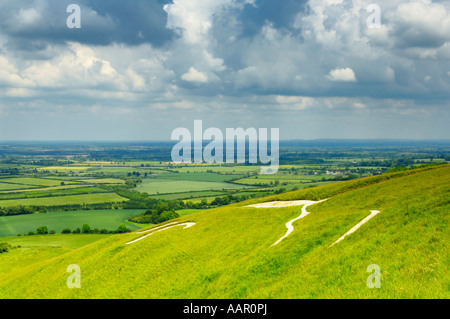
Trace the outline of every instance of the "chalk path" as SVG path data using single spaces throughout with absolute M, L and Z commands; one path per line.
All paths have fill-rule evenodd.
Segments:
M 130 244 L 137 242 L 157 232 L 163 231 L 171 228 L 181 226 L 185 226 L 183 229 L 189 228 L 195 225 L 197 223 L 191 222 L 181 223 L 173 222 L 168 224 L 150 229 L 145 231 L 137 232 L 138 234 L 145 233 L 149 233 L 136 239 L 132 241 L 126 243 L 127 245 Z
M 347 236 L 353 233 L 354 232 L 364 224 L 379 213 L 381 212 L 377 210 L 371 210 L 371 214 L 369 215 L 356 225 L 347 232 L 335 242 L 331 245 L 330 244 L 329 248 L 333 246 L 343 240 Z
M 286 207 L 296 206 L 303 205 L 301 212 L 301 215 L 291 220 L 286 223 L 287 232 L 279 239 L 275 243 L 271 245 L 271 247 L 276 245 L 291 234 L 294 229 L 293 224 L 296 221 L 306 216 L 311 213 L 305 210 L 309 206 L 325 201 L 326 199 L 319 201 L 302 200 L 290 201 L 281 201 L 269 202 L 251 205 L 246 207 L 263 208 Z

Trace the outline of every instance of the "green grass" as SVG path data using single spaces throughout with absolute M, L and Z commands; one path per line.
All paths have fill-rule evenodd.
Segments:
M 183 192 L 170 194 L 152 195 L 152 197 L 162 199 L 172 200 L 183 199 L 191 199 L 208 196 L 217 196 L 226 195 L 226 192 L 218 191 L 200 191 L 196 192 Z
M 96 184 L 121 184 L 125 183 L 125 181 L 121 179 L 111 178 L 104 178 L 100 179 L 93 179 L 79 180 L 82 182 Z
M 93 177 L 85 176 L 85 174 L 80 174 L 82 175 L 65 175 L 61 176 L 57 175 L 52 175 L 40 176 L 40 178 L 45 179 L 50 179 L 64 181 L 77 181 L 81 179 L 87 179 L 85 180 L 92 179 L 93 179 Z
M 49 167 L 44 167 L 36 168 L 40 171 L 61 172 L 82 172 L 87 170 L 88 168 L 89 167 L 77 166 L 51 166 Z
M 64 205 L 87 204 L 104 203 L 117 202 L 121 202 L 129 200 L 120 196 L 115 193 L 94 193 L 92 194 L 78 195 L 58 196 L 50 197 L 34 198 L 24 199 L 4 200 L 0 200 L 0 207 L 19 206 L 19 205 L 26 206 L 57 206 Z
M 38 186 L 45 186 L 49 187 L 62 185 L 61 184 L 61 180 L 55 180 L 45 179 L 35 178 L 20 177 L 16 178 L 4 178 L 0 179 L 0 182 L 5 183 L 19 184 L 23 185 Z M 75 182 L 67 181 L 64 182 L 67 184 L 75 184 Z
M 49 187 L 39 187 L 41 188 L 32 187 L 28 189 L 23 189 L 23 187 L 27 187 L 22 185 L 21 188 L 14 190 L 4 191 L 0 191 L 1 194 L 19 193 L 38 192 L 43 192 L 59 190 L 66 190 L 76 188 L 84 188 L 92 186 L 93 185 L 79 184 L 76 184 L 72 185 L 59 186 Z M 12 185 L 14 184 L 10 184 L 8 185 Z
M 180 216 L 181 217 L 189 215 L 203 211 L 205 210 L 199 209 L 184 209 L 176 211 Z
M 0 298 L 257 298 L 450 298 L 450 292 L 450 250 L 448 238 L 450 218 L 450 167 L 442 166 L 389 174 L 323 186 L 249 201 L 180 217 L 179 221 L 196 222 L 195 226 L 185 229 L 177 227 L 162 231 L 131 245 L 124 244 L 140 236 L 134 233 L 110 236 L 52 259 L 47 259 L 25 268 L 18 266 L 7 275 L 0 275 Z M 273 200 L 324 199 L 329 200 L 310 207 L 311 214 L 294 223 L 294 232 L 278 245 L 270 246 L 286 232 L 285 223 L 299 215 L 302 207 L 273 208 L 261 209 L 245 207 L 249 203 Z M 67 289 L 67 266 L 74 263 L 81 266 L 82 276 L 82 289 Z M 372 209 L 381 210 L 379 214 L 353 234 L 334 247 L 327 247 L 370 213 Z M 372 263 L 381 267 L 381 289 L 369 289 L 365 283 L 369 274 L 366 270 Z
M 0 276 L 9 276 L 18 268 L 23 269 L 37 263 L 57 257 L 70 251 L 81 247 L 110 235 L 86 235 L 82 236 L 78 235 L 60 235 L 56 234 L 54 235 L 49 235 L 13 237 L 8 237 L 0 238 L 0 242 L 7 242 L 16 248 L 11 249 L 9 253 L 5 254 L 0 254 Z
M 168 180 L 162 179 L 154 179 L 148 178 L 143 180 L 143 182 L 136 187 L 136 190 L 140 192 L 145 192 L 151 195 L 160 194 L 179 193 L 183 192 L 212 190 L 233 189 L 240 189 L 248 187 L 229 183 L 221 182 L 213 182 L 191 181 Z
M 197 165 L 193 164 L 186 167 L 187 166 L 179 167 L 175 167 L 172 169 L 181 173 L 206 173 L 209 171 L 216 173 L 240 174 L 243 174 L 249 172 L 260 172 L 260 166 L 243 166 L 245 165 L 239 166 L 240 165 L 232 166 L 211 165 L 199 164 Z
M 104 193 L 108 192 L 103 189 L 95 187 L 90 187 L 90 185 L 87 185 L 88 187 L 66 188 L 57 188 L 52 190 L 48 190 L 39 189 L 35 191 L 31 192 L 7 193 L 0 193 L 0 200 L 12 199 L 29 198 L 47 197 L 56 196 L 61 196 L 83 194 Z
M 142 210 L 91 210 L 87 211 L 53 212 L 42 214 L 37 214 L 0 217 L 0 236 L 14 236 L 20 233 L 25 234 L 31 231 L 36 232 L 36 228 L 40 226 L 47 226 L 49 230 L 54 230 L 59 233 L 66 228 L 74 229 L 81 228 L 83 224 L 89 224 L 92 229 L 97 228 L 101 229 L 104 228 L 114 230 L 122 223 L 132 230 L 136 230 L 141 228 L 126 221 L 129 216 L 136 216 L 143 212 Z
M 69 249 L 76 249 L 91 243 L 98 240 L 106 237 L 105 235 L 93 234 L 80 235 L 70 234 L 56 234 L 52 235 L 38 235 L 30 236 L 0 237 L 0 242 L 8 242 L 14 246 L 20 246 L 23 248 L 29 248 L 58 247 Z
M 2 183 L 0 182 L 0 191 L 9 191 L 20 190 L 26 188 L 35 188 L 38 186 L 27 186 L 29 187 L 20 184 L 16 184 Z M 1 181 L 1 178 L 0 180 Z
M 233 182 L 248 185 L 256 185 L 261 184 L 263 185 L 274 184 L 277 182 L 280 184 L 284 183 L 293 184 L 298 184 L 316 182 L 322 182 L 332 180 L 337 176 L 329 175 L 304 175 L 286 174 L 282 174 L 278 173 L 273 175 L 259 175 L 241 179 Z
M 201 198 L 185 199 L 183 201 L 184 203 L 188 203 L 189 202 L 195 204 L 203 202 L 201 201 L 206 201 L 206 203 L 210 204 L 216 197 L 200 197 Z M 216 196 L 219 197 L 221 196 Z
M 168 173 L 163 173 L 152 176 L 152 178 L 159 179 L 183 180 L 196 181 L 219 182 L 229 181 L 232 180 L 236 180 L 243 177 L 245 175 L 233 174 L 221 174 L 204 172 L 190 173 L 172 173 L 166 172 Z
M 108 166 L 104 167 L 88 167 L 88 171 L 94 172 L 96 173 L 100 172 L 106 174 L 117 174 L 125 176 L 129 173 L 134 171 L 138 172 L 142 175 L 146 172 L 154 171 L 154 168 L 136 167 L 125 167 Z

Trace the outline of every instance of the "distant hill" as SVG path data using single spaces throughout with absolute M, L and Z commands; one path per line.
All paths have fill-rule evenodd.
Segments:
M 450 165 L 439 165 L 391 173 L 272 196 L 201 212 L 170 221 L 184 225 L 165 229 L 157 224 L 154 232 L 115 235 L 95 242 L 52 259 L 46 260 L 12 272 L 5 278 L 0 277 L 0 298 L 450 298 L 449 213 Z M 274 208 L 253 208 L 246 205 L 270 201 L 315 200 L 328 200 L 307 207 L 309 214 L 293 223 L 294 231 L 278 244 L 272 246 L 286 231 L 286 223 L 300 215 L 302 206 Z M 81 289 L 69 289 L 65 283 L 69 275 L 66 270 L 72 263 L 81 267 Z M 372 274 L 366 270 L 371 265 L 379 265 L 381 288 L 368 288 L 366 279 Z M 381 211 L 357 230 L 332 247 L 333 243 L 370 214 L 371 209 Z M 145 235 L 150 235 L 142 240 L 134 241 Z

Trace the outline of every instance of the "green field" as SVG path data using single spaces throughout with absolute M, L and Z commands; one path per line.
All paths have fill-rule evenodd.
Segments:
M 242 189 L 248 187 L 229 183 L 221 182 L 213 182 L 191 181 L 168 180 L 162 179 L 154 179 L 148 178 L 143 180 L 142 184 L 139 184 L 135 189 L 140 192 L 145 192 L 151 195 L 160 194 L 165 194 L 186 192 L 190 192 L 212 190 L 235 189 Z
M 42 226 L 47 226 L 49 230 L 54 230 L 59 234 L 64 228 L 69 228 L 72 230 L 76 228 L 81 228 L 83 224 L 89 224 L 92 229 L 97 228 L 101 229 L 104 228 L 111 230 L 115 230 L 121 224 L 125 224 L 129 229 L 134 230 L 141 228 L 125 220 L 130 216 L 138 216 L 143 210 L 91 210 L 89 211 L 55 212 L 51 212 L 44 214 L 38 214 L 24 215 L 0 217 L 0 237 L 13 236 L 17 235 L 18 233 L 25 234 L 31 231 L 35 232 L 37 227 Z
M 32 198 L 22 199 L 4 200 L 0 200 L 0 207 L 4 207 L 17 206 L 21 205 L 24 206 L 57 206 L 64 205 L 87 204 L 121 202 L 128 200 L 120 196 L 115 193 L 94 193 L 92 194 L 76 195 L 58 196 L 50 197 Z
M 55 180 L 36 178 L 29 178 L 23 177 L 25 178 L 4 178 L 0 179 L 1 184 L 2 183 L 8 183 L 25 185 L 36 186 L 45 186 L 49 187 L 62 185 L 61 184 L 61 180 Z M 68 184 L 74 184 L 77 182 L 66 181 L 63 183 Z
M 201 203 L 203 201 L 207 201 L 205 202 L 209 204 L 217 197 L 221 197 L 219 196 L 213 197 L 209 196 L 211 197 L 202 197 L 189 199 L 185 199 L 184 202 L 186 203 L 191 202 L 195 204 L 196 203 Z
M 196 223 L 191 228 L 176 227 L 160 232 L 130 245 L 125 243 L 142 236 L 136 233 L 108 236 L 88 245 L 52 258 L 47 251 L 43 259 L 27 267 L 15 266 L 11 261 L 17 256 L 23 257 L 24 252 L 17 248 L 0 256 L 0 265 L 5 262 L 15 269 L 8 269 L 8 274 L 0 274 L 0 298 L 120 298 L 257 298 L 450 298 L 450 244 L 448 239 L 450 218 L 450 169 L 447 165 L 393 173 L 291 192 L 200 212 L 180 217 L 179 221 Z M 294 224 L 294 231 L 277 246 L 270 246 L 286 232 L 285 223 L 300 215 L 301 206 L 281 208 L 249 208 L 247 204 L 274 200 L 328 200 L 309 207 L 310 214 Z M 66 268 L 71 264 L 78 264 L 83 272 L 81 289 L 68 289 Z M 377 263 L 381 270 L 381 289 L 372 289 L 367 287 L 367 266 Z M 328 247 L 375 209 L 381 212 L 354 233 L 335 246 Z
M 236 180 L 241 178 L 245 175 L 239 174 L 221 174 L 204 172 L 192 173 L 173 173 L 167 172 L 169 173 L 161 173 L 151 177 L 157 179 L 183 180 L 197 181 L 218 182 L 223 182 L 232 180 Z
M 0 182 L 0 191 L 6 191 L 17 190 L 21 190 L 25 188 L 35 188 L 38 186 L 25 186 L 20 184 L 16 184 L 2 183 Z M 0 180 L 1 181 L 1 178 Z
M 220 191 L 199 191 L 195 192 L 183 192 L 170 194 L 154 195 L 153 196 L 153 197 L 161 199 L 171 200 L 184 199 L 191 199 L 203 197 L 208 196 L 219 196 L 226 195 L 227 193 Z
M 108 192 L 103 189 L 95 187 L 79 187 L 75 188 L 68 188 L 64 189 L 62 188 L 58 188 L 51 190 L 47 189 L 45 190 L 39 189 L 34 191 L 14 193 L 0 193 L 0 200 L 16 199 L 33 198 L 44 197 L 61 196 L 83 194 L 104 193 Z
M 128 174 L 127 173 L 135 171 L 140 173 L 143 174 L 146 172 L 148 173 L 155 170 L 154 168 L 137 167 L 133 167 L 111 166 L 107 166 L 105 167 L 90 167 L 89 166 L 88 171 L 92 173 L 96 173 L 100 172 L 106 174 L 111 174 L 124 176 Z
M 27 189 L 23 189 L 4 191 L 0 191 L 1 194 L 19 193 L 40 192 L 49 192 L 57 190 L 64 190 L 80 188 L 85 188 L 93 186 L 94 185 L 79 184 L 75 184 L 73 185 L 58 186 L 48 187 L 38 187 L 40 188 L 32 187 Z
M 87 171 L 88 167 L 80 166 L 48 166 L 50 167 L 38 168 L 38 170 L 42 171 L 59 172 L 82 172 Z
M 243 174 L 249 172 L 260 172 L 260 166 L 236 166 L 208 165 L 202 164 L 198 165 L 192 164 L 193 165 L 178 167 L 176 166 L 172 169 L 181 173 L 206 173 L 209 171 L 217 173 L 238 174 Z
M 111 178 L 104 178 L 100 179 L 93 179 L 79 180 L 79 181 L 87 183 L 98 184 L 123 184 L 125 181 L 121 179 Z

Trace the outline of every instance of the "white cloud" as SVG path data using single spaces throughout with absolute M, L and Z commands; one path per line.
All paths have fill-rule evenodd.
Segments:
M 99 58 L 96 54 L 93 48 L 77 43 L 70 43 L 69 49 L 50 60 L 46 61 L 35 61 L 22 72 L 23 77 L 35 83 L 41 87 L 62 88 L 62 87 L 70 89 L 83 87 L 88 88 L 93 88 L 101 86 L 105 89 L 110 88 L 110 89 L 123 90 L 128 89 L 124 83 L 124 78 L 114 69 L 109 61 Z
M 392 32 L 397 38 L 401 45 L 408 47 L 440 47 L 450 40 L 450 13 L 443 4 L 423 0 L 421 1 L 413 1 L 399 4 L 397 8 L 393 11 L 385 13 L 391 25 Z
M 298 96 L 284 96 L 278 95 L 275 99 L 277 103 L 278 103 L 286 108 L 296 110 L 303 110 L 316 105 L 317 104 L 315 99 L 310 97 Z
M 331 70 L 327 77 L 332 81 L 339 82 L 356 82 L 356 77 L 354 72 L 351 68 L 347 68 Z
M 210 68 L 214 71 L 218 72 L 223 71 L 226 69 L 223 59 L 218 58 L 214 58 L 208 51 L 204 50 L 203 53 L 204 59 L 207 63 Z
M 15 65 L 5 56 L 0 56 L 0 84 L 7 86 L 14 87 L 26 87 L 35 86 L 32 80 L 25 79 L 19 75 L 19 71 Z
M 16 20 L 18 24 L 31 25 L 35 24 L 41 20 L 41 14 L 34 8 L 25 9 L 21 8 L 19 12 L 16 16 Z
M 358 102 L 354 102 L 353 104 L 354 108 L 358 109 L 362 109 L 367 107 L 364 103 Z
M 126 73 L 131 80 L 133 84 L 134 89 L 141 90 L 144 88 L 146 83 L 144 78 L 136 73 L 135 71 L 130 68 L 129 68 Z
M 185 81 L 189 82 L 202 83 L 208 83 L 208 79 L 207 75 L 197 70 L 193 67 L 191 67 L 188 73 L 183 74 L 181 78 Z
M 36 93 L 36 92 L 27 88 L 10 88 L 6 90 L 5 95 L 11 97 L 25 98 L 26 97 L 32 97 L 37 94 Z
M 164 8 L 168 15 L 168 20 L 167 27 L 179 32 L 187 43 L 192 44 L 199 44 L 203 45 L 207 37 L 208 32 L 212 26 L 212 19 L 213 15 L 220 7 L 233 2 L 232 0 L 218 0 L 214 1 L 208 0 L 174 0 L 172 4 L 165 5 Z

